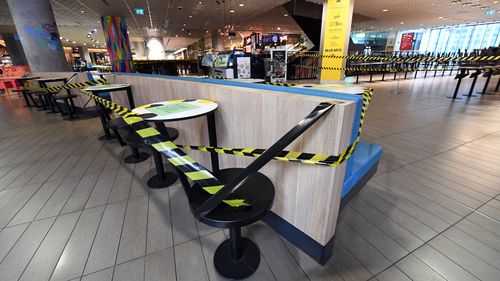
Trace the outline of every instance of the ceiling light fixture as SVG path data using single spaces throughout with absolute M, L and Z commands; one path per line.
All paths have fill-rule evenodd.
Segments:
M 404 25 L 404 22 L 400 22 L 401 25 Z
M 234 13 L 235 11 L 234 10 L 230 10 L 230 13 Z
M 242 3 L 240 3 L 239 6 L 242 7 L 245 5 Z
M 388 9 L 383 9 L 382 12 L 388 12 Z
M 199 1 L 198 4 L 201 5 L 202 5 L 202 1 Z
M 86 11 L 82 10 L 79 12 L 83 13 Z
M 286 13 L 282 16 L 286 17 L 290 16 Z

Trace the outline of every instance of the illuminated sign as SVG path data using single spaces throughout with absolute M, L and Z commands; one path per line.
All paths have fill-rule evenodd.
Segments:
M 144 15 L 144 9 L 140 8 L 135 8 L 134 11 L 136 15 Z
M 487 15 L 491 15 L 495 14 L 496 10 L 489 10 L 484 12 L 486 16 Z

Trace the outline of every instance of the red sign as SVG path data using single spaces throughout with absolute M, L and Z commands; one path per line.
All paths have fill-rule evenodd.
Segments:
M 402 35 L 402 37 L 400 46 L 400 50 L 412 50 L 413 45 L 414 33 L 406 33 Z

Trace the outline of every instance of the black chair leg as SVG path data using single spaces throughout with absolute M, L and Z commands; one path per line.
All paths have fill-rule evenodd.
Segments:
M 214 264 L 218 273 L 225 277 L 233 279 L 243 279 L 253 274 L 258 268 L 260 261 L 260 252 L 258 247 L 254 242 L 249 239 L 241 237 L 241 228 L 239 227 L 229 228 L 230 234 L 230 238 L 222 243 L 217 249 L 214 255 Z
M 125 146 L 126 144 L 123 140 L 117 129 L 113 129 L 113 131 L 121 146 Z
M 140 152 L 139 149 L 135 148 L 132 147 L 132 154 L 126 157 L 125 156 L 124 162 L 128 164 L 140 163 L 146 160 L 150 157 L 150 154 L 144 152 Z
M 64 112 L 64 111 L 55 98 L 56 97 L 52 97 L 51 100 L 51 101 L 53 104 L 61 114 L 63 116 L 67 115 L 68 114 Z

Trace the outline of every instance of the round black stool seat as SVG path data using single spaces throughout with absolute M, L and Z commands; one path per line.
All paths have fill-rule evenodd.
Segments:
M 243 279 L 253 274 L 258 268 L 260 261 L 260 252 L 258 247 L 254 242 L 247 238 L 241 237 L 241 227 L 248 225 L 262 218 L 268 213 L 272 206 L 275 194 L 274 186 L 270 179 L 261 173 L 255 173 L 247 178 L 247 179 L 233 194 L 234 198 L 244 199 L 254 204 L 250 207 L 234 208 L 222 203 L 205 216 L 193 212 L 196 217 L 202 222 L 211 226 L 222 228 L 229 228 L 230 232 L 230 239 L 225 240 L 216 250 L 214 256 L 214 266 L 218 273 L 225 277 L 233 279 Z M 211 196 L 198 186 L 194 185 L 187 192 L 191 209 L 194 210 Z M 220 171 L 214 174 L 223 184 L 227 184 L 245 169 L 239 168 L 229 168 Z
M 274 186 L 270 179 L 261 173 L 256 173 L 252 175 L 233 193 L 235 198 L 244 199 L 254 204 L 250 207 L 244 208 L 234 208 L 222 203 L 208 214 L 205 217 L 197 216 L 200 221 L 211 226 L 221 228 L 228 228 L 248 225 L 259 220 L 266 215 L 272 206 L 275 194 Z M 189 200 L 192 209 L 195 209 L 208 199 L 211 195 L 196 185 L 189 191 Z M 221 170 L 213 175 L 223 183 L 226 184 L 245 169 L 239 168 L 230 168 Z
M 129 127 L 127 123 L 123 120 L 124 119 L 120 117 L 111 120 L 106 123 L 106 127 L 110 129 L 124 129 Z

